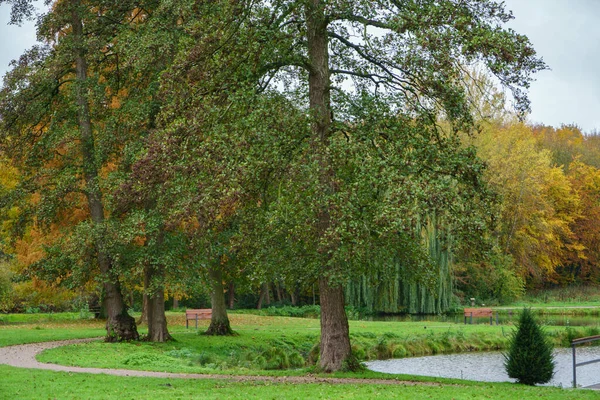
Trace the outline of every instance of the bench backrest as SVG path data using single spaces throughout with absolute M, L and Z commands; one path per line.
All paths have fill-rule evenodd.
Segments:
M 464 316 L 482 317 L 491 317 L 492 315 L 492 309 L 490 308 L 465 308 L 464 311 Z
M 186 312 L 186 317 L 192 316 L 194 317 L 197 315 L 211 315 L 212 313 L 212 309 L 187 309 Z

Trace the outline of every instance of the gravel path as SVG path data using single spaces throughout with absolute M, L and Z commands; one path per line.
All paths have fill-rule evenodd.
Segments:
M 105 374 L 119 376 L 168 378 L 189 379 L 221 379 L 240 382 L 251 381 L 261 381 L 277 383 L 288 383 L 299 384 L 318 383 L 341 384 L 369 384 L 442 386 L 433 382 L 419 382 L 398 380 L 347 378 L 332 378 L 312 376 L 295 376 L 283 377 L 207 374 L 193 374 L 115 369 L 92 368 L 65 366 L 54 364 L 41 363 L 36 360 L 36 355 L 47 349 L 78 343 L 83 343 L 98 340 L 99 339 L 79 339 L 27 344 L 4 347 L 0 347 L 0 364 L 23 368 L 39 369 L 77 373 Z

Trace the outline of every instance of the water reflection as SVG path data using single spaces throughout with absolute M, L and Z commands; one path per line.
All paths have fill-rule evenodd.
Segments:
M 504 368 L 504 358 L 500 352 L 483 352 L 479 353 L 456 354 L 373 361 L 366 363 L 367 367 L 373 371 L 398 374 L 407 374 L 492 382 L 515 381 L 508 377 Z M 556 368 L 554 378 L 546 385 L 568 387 L 572 387 L 572 349 L 555 349 Z M 578 386 L 587 386 L 600 383 L 600 363 L 577 367 L 577 378 Z M 600 358 L 600 347 L 579 347 L 577 351 L 577 363 Z

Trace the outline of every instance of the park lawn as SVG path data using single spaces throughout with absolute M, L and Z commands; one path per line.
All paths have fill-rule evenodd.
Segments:
M 527 386 L 505 383 L 486 383 L 377 373 L 370 371 L 354 373 L 337 373 L 332 376 L 343 377 L 412 380 L 419 385 L 343 384 L 302 384 L 262 382 L 237 382 L 218 379 L 200 379 L 196 380 L 122 377 L 21 369 L 0 365 L 0 398 L 36 399 L 40 398 L 75 399 L 85 398 L 120 399 L 252 398 L 269 399 L 339 398 L 344 399 L 404 398 L 477 399 L 481 398 L 510 399 L 518 398 L 577 399 L 597 398 L 598 394 L 592 391 Z M 254 352 L 262 347 L 291 346 L 297 351 L 311 350 L 318 339 L 319 321 L 315 319 L 290 318 L 232 314 L 231 319 L 238 336 L 224 338 L 199 335 L 195 329 L 186 329 L 182 313 L 169 313 L 169 328 L 177 341 L 165 344 L 139 343 L 108 344 L 97 342 L 48 350 L 38 358 L 42 361 L 51 361 L 71 365 L 83 365 L 97 367 L 157 370 L 175 372 L 200 372 L 226 374 L 277 375 L 281 376 L 302 375 L 313 371 L 306 367 L 294 369 L 267 371 L 248 368 L 238 365 L 234 367 L 223 365 L 228 359 L 233 360 L 235 352 Z M 466 325 L 436 322 L 392 322 L 350 321 L 353 346 L 360 348 L 372 347 L 370 356 L 379 357 L 397 341 L 403 341 L 405 347 L 417 351 L 436 348 L 446 341 L 474 341 L 479 346 L 494 346 L 509 334 L 510 328 L 485 325 Z M 104 334 L 102 321 L 89 320 L 75 321 L 56 317 L 53 321 L 0 325 L 0 346 L 41 341 L 100 336 Z M 207 327 L 209 321 L 202 321 L 200 332 Z
M 315 363 L 318 355 L 319 323 L 317 319 L 260 316 L 249 314 L 230 314 L 231 323 L 238 335 L 229 337 L 213 337 L 200 334 L 207 328 L 209 321 L 201 321 L 197 332 L 195 328 L 186 329 L 184 315 L 180 313 L 168 313 L 169 329 L 176 341 L 165 343 L 138 342 L 110 344 L 99 341 L 91 343 L 77 344 L 47 350 L 38 357 L 39 361 L 83 367 L 116 368 L 191 373 L 301 375 L 309 371 Z M 465 325 L 446 322 L 421 321 L 415 322 L 350 321 L 351 338 L 354 354 L 361 360 L 383 359 L 456 352 L 498 350 L 505 349 L 513 328 L 508 326 L 492 326 L 485 324 Z M 99 337 L 104 335 L 103 322 L 94 320 L 78 321 L 66 321 L 0 326 L 0 345 L 75 338 Z M 556 346 L 567 346 L 571 339 L 596 334 L 597 327 L 576 328 L 549 327 L 548 330 Z
M 62 320 L 51 322 L 38 322 L 27 324 L 10 324 L 8 325 L 0 324 L 0 347 L 19 344 L 33 343 L 49 341 L 86 338 L 100 337 L 105 335 L 104 321 L 86 320 Z
M 126 377 L 68 373 L 14 368 L 0 365 L 1 399 L 120 399 L 270 399 L 433 399 L 539 399 L 594 399 L 598 397 L 597 392 L 586 390 L 566 390 L 557 388 L 535 387 L 503 383 L 481 383 L 465 381 L 458 384 L 454 381 L 444 380 L 434 384 L 428 383 L 413 385 L 351 384 L 333 384 L 327 383 L 307 384 L 257 382 L 237 382 L 214 379 L 198 379 L 194 380 Z
M 521 306 L 514 305 L 512 306 L 506 306 L 492 307 L 493 311 L 501 314 L 514 313 L 518 313 L 523 308 L 530 308 L 536 316 L 554 315 L 577 316 L 600 316 L 600 303 L 597 302 L 593 303 L 583 303 L 576 305 L 568 303 L 563 303 L 555 302 L 557 303 L 545 304 L 528 303 Z

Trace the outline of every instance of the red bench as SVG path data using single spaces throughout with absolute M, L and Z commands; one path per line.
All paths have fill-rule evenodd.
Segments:
M 466 325 L 467 321 L 467 317 L 470 317 L 470 322 L 472 325 L 473 319 L 473 317 L 489 317 L 490 321 L 490 325 L 493 325 L 493 321 L 492 316 L 493 316 L 493 312 L 491 308 L 465 308 L 464 311 L 464 322 Z
M 212 315 L 212 309 L 187 309 L 186 312 L 186 328 L 189 328 L 188 323 L 190 320 L 194 320 L 196 324 L 196 330 L 198 327 L 198 320 L 209 319 L 211 319 Z

